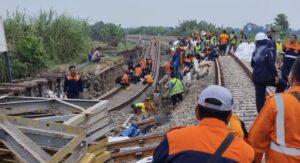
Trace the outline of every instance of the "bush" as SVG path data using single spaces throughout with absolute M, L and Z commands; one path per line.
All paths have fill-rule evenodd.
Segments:
M 46 62 L 48 58 L 42 42 L 41 38 L 38 37 L 31 34 L 26 36 L 16 44 L 15 53 L 15 55 L 13 55 L 13 59 L 16 60 L 16 63 L 25 69 L 19 69 L 23 72 L 18 72 L 17 70 L 13 70 L 16 72 L 17 71 L 18 76 L 23 76 L 19 74 L 24 74 L 35 73 L 39 71 L 41 69 L 47 67 Z

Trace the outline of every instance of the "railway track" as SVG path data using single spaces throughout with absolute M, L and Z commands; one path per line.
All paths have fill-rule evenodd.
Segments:
M 237 57 L 233 55 L 221 57 L 215 61 L 216 78 L 215 83 L 226 87 L 232 92 L 235 100 L 236 107 L 235 111 L 241 118 L 245 123 L 248 130 L 256 116 L 255 94 L 254 87 L 251 80 L 252 69 L 250 68 L 248 64 L 241 60 Z M 125 160 L 134 160 L 150 156 L 152 156 L 155 149 L 160 142 L 164 138 L 165 134 L 159 134 L 155 135 L 143 137 L 133 138 L 126 140 L 111 143 L 108 145 L 108 149 L 113 152 L 112 156 L 113 160 L 117 162 L 121 162 Z M 269 89 L 266 93 L 268 95 L 272 93 Z M 129 150 L 120 150 L 125 148 Z M 133 148 L 130 150 L 128 149 Z
M 138 82 L 140 83 L 130 85 L 130 90 L 125 90 L 123 89 L 119 86 L 117 86 L 111 90 L 100 97 L 99 96 L 98 100 L 109 99 L 108 106 L 108 110 L 111 111 L 117 110 L 127 105 L 128 105 L 140 95 L 146 91 L 149 86 L 150 85 L 143 85 L 142 82 Z M 151 42 L 147 50 L 145 57 L 146 59 L 146 56 L 151 55 L 153 60 L 152 71 L 153 77 L 156 82 L 158 78 L 160 57 L 160 44 L 155 45 Z
M 241 60 L 236 56 L 232 54 L 228 56 L 222 56 L 218 58 L 215 62 L 216 72 L 216 84 L 224 86 L 229 89 L 232 93 L 234 98 L 235 104 L 235 112 L 245 123 L 247 129 L 249 129 L 257 115 L 257 112 L 255 103 L 255 91 L 253 83 L 251 79 L 252 73 L 252 68 L 245 62 Z M 266 95 L 272 94 L 272 92 L 267 88 Z

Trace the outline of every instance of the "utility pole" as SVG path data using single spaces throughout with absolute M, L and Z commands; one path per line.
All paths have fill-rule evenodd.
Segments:
M 12 72 L 10 60 L 8 51 L 6 41 L 4 27 L 1 15 L 0 18 L 0 53 L 3 53 L 6 65 L 7 75 L 7 80 L 8 82 L 12 82 Z

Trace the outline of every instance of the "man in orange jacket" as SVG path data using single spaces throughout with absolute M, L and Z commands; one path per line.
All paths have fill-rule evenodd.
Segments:
M 212 85 L 202 91 L 199 97 L 198 104 L 195 110 L 196 117 L 200 121 L 199 125 L 173 129 L 167 133 L 166 137 L 157 148 L 154 154 L 153 163 L 160 163 L 183 162 L 191 163 L 208 162 L 230 162 L 251 163 L 254 158 L 254 151 L 252 147 L 247 144 L 244 140 L 230 132 L 226 125 L 228 124 L 232 114 L 233 104 L 233 98 L 231 92 L 227 89 L 220 86 Z
M 220 45 L 220 48 L 219 46 L 220 51 L 220 55 L 225 55 L 226 53 L 227 47 L 229 43 L 230 39 L 230 37 L 227 33 L 225 29 L 222 34 L 221 33 L 219 41 Z
M 255 150 L 256 154 L 255 159 L 257 163 L 261 162 L 263 153 L 267 154 L 266 155 L 266 163 L 300 163 L 300 126 L 298 125 L 300 120 L 300 61 L 298 58 L 292 66 L 292 70 L 289 77 L 289 81 L 291 85 L 290 89 L 284 93 L 272 95 L 267 99 L 265 104 L 255 121 L 250 131 L 249 136 L 249 141 L 252 146 Z

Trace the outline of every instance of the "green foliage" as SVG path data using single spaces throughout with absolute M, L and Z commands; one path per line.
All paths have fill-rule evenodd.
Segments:
M 281 13 L 280 15 L 279 13 L 275 19 L 274 18 L 275 22 L 274 22 L 276 30 L 278 31 L 280 36 L 287 35 L 288 33 L 287 34 L 289 27 L 288 17 L 285 14 Z
M 7 18 L 4 22 L 4 26 L 9 49 L 13 51 L 12 60 L 13 74 L 14 78 L 18 78 L 33 74 L 42 69 L 47 67 L 49 63 L 77 63 L 83 60 L 83 54 L 86 55 L 90 48 L 91 39 L 89 35 L 90 31 L 90 27 L 86 20 L 71 17 L 67 15 L 57 15 L 52 9 L 48 12 L 41 11 L 39 15 L 35 17 L 26 15 L 26 13 L 18 11 L 18 10 L 11 14 L 9 12 Z M 5 77 L 4 69 L 1 68 L 0 75 L 1 77 Z M 3 59 L 0 61 L 0 67 L 4 67 Z M 0 78 L 0 82 L 5 80 Z
M 91 26 L 90 35 L 94 40 L 103 41 L 107 42 L 109 46 L 118 46 L 118 44 L 122 42 L 124 38 L 122 29 L 121 27 L 114 24 L 110 23 L 105 24 L 104 22 L 100 21 Z
M 34 35 L 31 34 L 26 36 L 16 44 L 15 50 L 15 54 L 13 56 L 14 61 L 17 61 L 13 64 L 15 72 L 14 75 L 18 76 L 19 77 L 24 77 L 25 75 L 26 74 L 38 72 L 41 69 L 47 67 L 46 62 L 48 58 L 46 52 L 44 48 L 44 44 L 42 43 L 41 38 L 38 37 Z
M 154 26 L 141 26 L 143 27 L 132 28 L 128 28 L 126 29 L 126 33 L 131 34 L 138 34 L 155 35 L 171 35 L 173 31 L 173 28 L 171 27 Z

